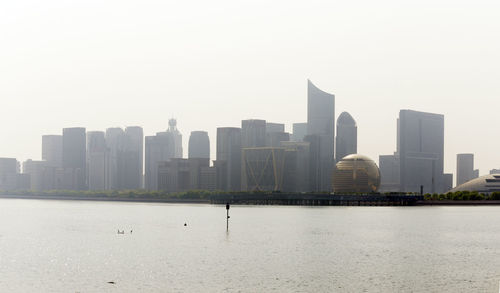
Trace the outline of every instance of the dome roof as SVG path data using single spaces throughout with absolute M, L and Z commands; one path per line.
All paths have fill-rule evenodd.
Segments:
M 463 191 L 491 192 L 500 191 L 500 174 L 490 174 L 473 179 L 458 186 L 450 190 L 450 192 Z
M 364 155 L 358 154 L 350 154 L 341 159 L 341 161 L 354 161 L 352 160 L 361 161 L 369 161 L 374 163 L 375 164 L 373 160 L 368 157 Z
M 333 186 L 334 192 L 352 192 L 365 193 L 376 192 L 380 185 L 380 172 L 375 162 L 366 156 L 358 154 L 351 154 L 341 159 L 336 165 L 333 174 Z
M 351 125 L 356 126 L 356 123 L 352 116 L 347 112 L 342 112 L 339 116 L 337 122 L 338 125 Z

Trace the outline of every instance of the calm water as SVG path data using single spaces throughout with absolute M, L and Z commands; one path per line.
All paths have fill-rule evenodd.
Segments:
M 230 233 L 225 230 L 225 208 L 221 206 L 201 205 L 159 204 L 0 199 L 0 292 L 7 292 L 307 292 L 497 292 L 500 278 L 500 207 L 317 207 L 231 206 Z M 127 234 L 117 235 L 117 229 L 124 229 Z

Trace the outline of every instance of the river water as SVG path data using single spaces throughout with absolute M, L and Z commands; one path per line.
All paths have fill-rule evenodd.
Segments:
M 500 207 L 333 207 L 231 206 L 229 232 L 226 232 L 225 206 L 195 204 L 191 205 L 175 204 L 5 199 L 0 199 L 0 292 L 7 292 L 487 292 L 498 292 L 500 277 Z M 117 234 L 117 229 L 124 230 L 126 234 Z

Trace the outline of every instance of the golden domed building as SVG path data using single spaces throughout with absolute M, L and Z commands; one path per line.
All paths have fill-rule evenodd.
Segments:
M 352 154 L 344 157 L 337 163 L 333 173 L 332 183 L 334 193 L 365 193 L 376 192 L 380 185 L 380 172 L 375 162 L 366 156 L 358 154 Z

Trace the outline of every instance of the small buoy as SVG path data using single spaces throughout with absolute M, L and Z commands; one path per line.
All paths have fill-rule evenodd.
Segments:
M 187 226 L 187 223 L 184 223 L 184 226 Z
M 134 230 L 130 230 L 131 235 L 133 231 Z

